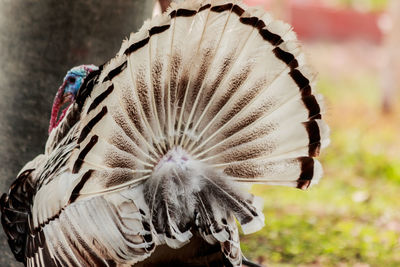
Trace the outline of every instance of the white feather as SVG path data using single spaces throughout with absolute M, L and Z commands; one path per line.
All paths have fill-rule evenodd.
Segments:
M 173 248 L 179 248 L 188 243 L 196 230 L 209 244 L 220 243 L 222 252 L 234 266 L 240 266 L 241 260 L 239 237 L 235 218 L 239 221 L 245 234 L 257 231 L 265 224 L 260 201 L 244 190 L 240 183 L 259 183 L 290 186 L 304 189 L 317 183 L 322 176 L 322 166 L 314 157 L 329 144 L 329 128 L 321 118 L 324 113 L 321 96 L 315 93 L 315 73 L 309 69 L 304 53 L 290 25 L 273 19 L 269 14 L 259 8 L 248 8 L 239 1 L 188 1 L 178 4 L 173 3 L 166 13 L 145 22 L 142 28 L 123 42 L 119 53 L 104 66 L 82 107 L 80 121 L 70 132 L 71 144 L 68 160 L 63 169 L 48 175 L 52 180 L 46 183 L 46 175 L 42 175 L 42 185 L 35 196 L 32 211 L 33 229 L 43 227 L 48 248 L 28 260 L 28 266 L 43 261 L 44 254 L 75 265 L 96 262 L 96 255 L 105 260 L 112 260 L 119 266 L 132 265 L 150 256 L 156 245 L 166 244 Z M 48 164 L 63 145 L 54 144 L 53 140 L 48 142 L 44 157 Z M 73 243 L 79 251 L 89 248 L 83 256 L 77 255 Z

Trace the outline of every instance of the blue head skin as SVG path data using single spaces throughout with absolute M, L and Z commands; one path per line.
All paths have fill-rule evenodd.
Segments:
M 50 122 L 49 129 L 49 133 L 55 128 L 56 128 L 60 121 L 63 119 L 68 108 L 75 100 L 77 94 L 84 80 L 89 73 L 93 71 L 98 70 L 98 67 L 93 65 L 81 65 L 76 67 L 75 67 L 68 71 L 66 76 L 65 76 L 62 84 L 59 88 L 55 97 L 53 104 Z M 65 104 L 69 104 L 62 112 L 60 116 L 59 115 L 60 108 Z M 57 120 L 58 117 L 60 118 Z
M 64 77 L 64 81 L 65 85 L 63 89 L 63 96 L 66 97 L 70 95 L 73 97 L 76 96 L 77 93 L 84 79 L 87 75 L 88 74 L 84 67 L 80 66 L 79 67 L 75 67 L 68 71 L 66 76 Z

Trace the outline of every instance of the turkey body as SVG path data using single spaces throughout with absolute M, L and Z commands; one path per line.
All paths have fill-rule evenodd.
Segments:
M 245 234 L 259 230 L 265 224 L 260 201 L 246 190 L 245 184 L 258 183 L 289 186 L 305 189 L 319 181 L 323 170 L 315 158 L 329 142 L 329 130 L 322 118 L 321 98 L 313 89 L 314 75 L 309 69 L 295 35 L 288 24 L 274 20 L 262 10 L 248 8 L 238 1 L 188 1 L 172 6 L 165 14 L 145 23 L 141 30 L 124 41 L 116 57 L 88 75 L 79 89 L 76 98 L 57 127 L 51 131 L 44 153 L 25 166 L 9 190 L 1 199 L 2 223 L 15 257 L 29 266 L 185 266 L 240 266 L 242 261 L 237 220 Z

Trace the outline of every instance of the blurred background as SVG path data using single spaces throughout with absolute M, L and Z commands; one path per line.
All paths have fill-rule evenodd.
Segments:
M 325 96 L 326 118 L 331 128 L 331 145 L 321 154 L 325 175 L 318 185 L 308 191 L 258 186 L 253 191 L 265 199 L 266 228 L 255 234 L 242 237 L 242 247 L 246 256 L 270 266 L 400 266 L 400 68 L 400 0 L 246 0 L 247 5 L 260 5 L 273 13 L 274 17 L 284 20 L 293 25 L 313 67 L 318 74 L 317 90 Z
M 244 0 L 249 6 L 261 5 L 276 17 L 292 24 L 300 39 L 311 63 L 318 75 L 318 91 L 325 95 L 326 117 L 332 130 L 332 143 L 321 155 L 326 175 L 317 186 L 307 191 L 278 187 L 254 186 L 254 193 L 265 198 L 266 226 L 259 232 L 242 238 L 242 248 L 246 256 L 267 266 L 400 266 L 400 211 L 398 202 L 400 197 L 400 74 L 400 0 Z M 118 50 L 121 38 L 139 27 L 145 18 L 151 17 L 154 1 L 130 0 L 105 1 L 79 0 L 69 2 L 50 0 L 0 0 L 0 190 L 5 192 L 24 163 L 42 151 L 46 138 L 52 98 L 66 72 L 71 66 L 87 63 L 101 64 Z M 0 266 L 18 266 L 9 251 L 4 234 L 0 230 Z

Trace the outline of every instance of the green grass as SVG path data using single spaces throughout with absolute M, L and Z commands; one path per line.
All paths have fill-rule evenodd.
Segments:
M 337 80 L 321 75 L 318 88 L 325 96 L 327 107 L 327 119 L 332 131 L 331 144 L 322 154 L 321 160 L 326 174 L 318 185 L 307 191 L 278 187 L 255 186 L 253 190 L 255 194 L 263 197 L 265 201 L 264 210 L 267 224 L 260 232 L 241 238 L 243 252 L 248 257 L 270 266 L 400 266 L 400 210 L 399 206 L 400 192 L 400 127 L 399 110 L 389 117 L 381 114 L 379 107 L 378 77 L 372 72 L 350 73 Z
M 389 1 L 385 0 L 339 0 L 339 4 L 344 7 L 363 6 L 361 7 L 367 8 L 372 11 L 380 11 L 384 10 L 387 6 Z

